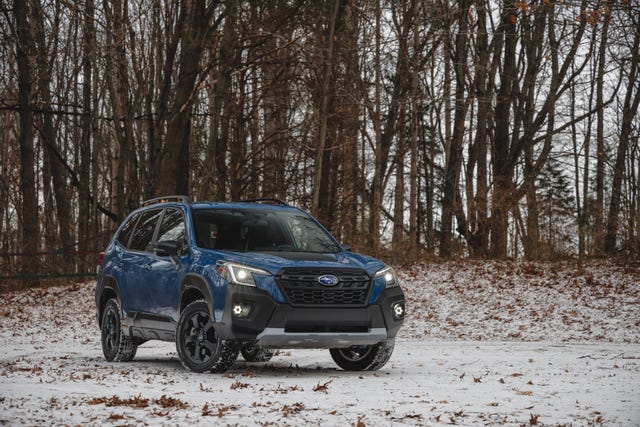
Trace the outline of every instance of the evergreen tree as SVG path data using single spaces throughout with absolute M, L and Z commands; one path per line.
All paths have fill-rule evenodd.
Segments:
M 571 187 L 571 180 L 564 174 L 563 166 L 556 157 L 550 156 L 536 183 L 540 217 L 541 242 L 546 249 L 547 255 L 567 254 L 575 243 L 576 234 L 575 229 L 575 202 Z

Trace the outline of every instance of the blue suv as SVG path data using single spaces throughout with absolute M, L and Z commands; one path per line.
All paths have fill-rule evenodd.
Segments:
M 405 299 L 394 270 L 375 258 L 350 252 L 308 213 L 275 199 L 261 199 L 229 203 L 193 202 L 182 195 L 149 200 L 129 215 L 118 229 L 100 261 L 95 297 L 104 356 L 109 361 L 131 361 L 138 346 L 148 340 L 175 341 L 179 357 L 185 367 L 197 372 L 223 372 L 233 365 L 240 353 L 247 362 L 264 362 L 271 358 L 275 348 L 327 348 L 336 364 L 346 370 L 377 370 L 386 364 L 392 354 L 395 337 L 404 320 Z

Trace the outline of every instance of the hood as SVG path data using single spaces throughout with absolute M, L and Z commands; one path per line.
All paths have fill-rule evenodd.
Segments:
M 320 268 L 324 269 L 341 268 L 353 268 L 362 269 L 372 276 L 379 270 L 384 267 L 384 263 L 372 257 L 351 252 L 326 253 L 294 252 L 279 251 L 275 252 L 242 252 L 220 251 L 226 253 L 224 259 L 269 271 L 270 273 L 276 275 L 282 268 Z

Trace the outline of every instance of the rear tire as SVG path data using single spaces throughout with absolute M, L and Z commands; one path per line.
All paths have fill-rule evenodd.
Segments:
M 245 361 L 250 362 L 266 362 L 270 360 L 274 355 L 274 351 L 270 349 L 263 348 L 255 345 L 249 345 L 241 349 L 241 353 Z
M 195 372 L 203 372 L 207 371 L 218 372 L 223 372 L 230 368 L 237 359 L 239 350 L 222 339 L 216 334 L 213 320 L 210 315 L 207 304 L 202 300 L 197 300 L 187 305 L 180 315 L 176 336 L 176 346 L 179 357 L 185 367 Z
M 336 348 L 330 349 L 330 353 L 335 363 L 341 368 L 348 371 L 359 371 L 368 370 L 373 371 L 382 368 L 390 358 L 393 352 L 394 346 L 394 339 L 390 339 L 374 345 L 368 346 L 355 346 L 347 348 Z
M 107 361 L 114 362 L 127 362 L 134 359 L 137 349 L 137 344 L 122 331 L 121 322 L 121 311 L 117 300 L 112 298 L 106 304 L 103 313 L 101 323 L 101 340 L 103 353 Z

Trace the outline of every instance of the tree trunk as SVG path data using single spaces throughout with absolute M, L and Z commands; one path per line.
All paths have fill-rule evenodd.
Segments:
M 82 64 L 83 76 L 82 99 L 83 112 L 82 121 L 82 133 L 80 147 L 80 158 L 78 200 L 78 239 L 79 243 L 78 250 L 83 253 L 89 250 L 90 225 L 92 221 L 90 214 L 91 210 L 89 198 L 90 194 L 91 146 L 94 113 L 92 106 L 92 94 L 93 66 L 95 59 L 95 48 L 94 17 L 95 9 L 93 0 L 87 0 L 85 5 L 83 27 L 83 37 L 82 41 L 83 49 Z M 85 256 L 81 256 L 86 261 L 80 265 L 83 272 L 91 265 Z
M 596 78 L 596 106 L 597 110 L 596 123 L 596 154 L 597 158 L 596 171 L 596 195 L 595 218 L 595 242 L 594 246 L 597 255 L 604 252 L 604 178 L 606 155 L 606 145 L 604 131 L 604 91 L 605 69 L 607 60 L 606 51 L 608 43 L 608 31 L 611 18 L 610 13 L 605 13 L 600 44 L 598 54 L 598 70 Z
M 287 195 L 284 180 L 284 152 L 287 146 L 287 136 L 286 119 L 289 108 L 289 97 L 288 88 L 291 71 L 287 63 L 287 52 L 285 48 L 280 46 L 276 37 L 269 37 L 259 52 L 267 58 L 261 68 L 263 77 L 264 105 L 264 122 L 265 134 L 261 145 L 256 152 L 262 151 L 262 190 L 261 195 L 268 198 L 272 197 L 285 199 Z M 269 17 L 271 21 L 280 21 L 279 11 L 275 11 Z M 277 31 L 280 22 L 270 24 L 269 31 Z
M 494 187 L 492 207 L 491 240 L 491 255 L 496 258 L 503 258 L 507 257 L 508 227 L 508 217 L 511 204 L 511 198 L 513 171 L 509 163 L 509 144 L 510 116 L 512 101 L 512 88 L 517 78 L 516 71 L 516 51 L 517 37 L 515 24 L 517 17 L 513 0 L 505 0 L 500 26 L 501 37 L 504 37 L 504 51 L 503 66 L 500 75 L 500 83 L 495 110 L 495 139 L 492 152 L 493 170 L 493 183 Z
M 418 224 L 418 139 L 419 135 L 418 130 L 418 113 L 419 103 L 418 99 L 419 61 L 420 57 L 419 52 L 419 17 L 414 14 L 413 41 L 413 54 L 411 76 L 411 82 L 410 145 L 409 202 L 409 260 L 412 261 L 418 258 L 418 247 L 420 243 Z
M 34 255 L 38 250 L 39 244 L 38 207 L 36 194 L 33 131 L 33 115 L 32 96 L 34 71 L 32 66 L 35 50 L 35 44 L 32 34 L 32 29 L 28 19 L 28 4 L 24 1 L 16 0 L 14 4 L 13 10 L 16 21 L 17 43 L 17 56 L 19 103 L 20 130 L 18 139 L 20 148 L 20 183 L 22 199 L 21 216 L 22 247 L 27 256 L 22 256 L 22 275 L 34 275 L 38 273 L 38 258 Z M 39 282 L 35 279 L 22 282 L 27 286 L 35 286 Z
M 478 103 L 476 122 L 476 131 L 474 145 L 477 163 L 476 180 L 476 194 L 474 204 L 475 211 L 474 216 L 475 223 L 471 223 L 470 235 L 468 239 L 471 254 L 475 256 L 486 256 L 488 252 L 488 196 L 487 173 L 487 143 L 491 106 L 491 100 L 487 86 L 488 82 L 489 48 L 486 26 L 486 2 L 482 0 L 477 0 L 476 7 L 478 18 L 477 43 L 478 61 L 476 75 L 476 96 Z
M 312 208 L 312 212 L 322 223 L 326 224 L 328 214 L 326 200 L 327 194 L 323 191 L 323 187 L 326 189 L 328 185 L 328 178 L 329 170 L 325 169 L 328 166 L 330 153 L 327 149 L 328 145 L 327 140 L 328 114 L 330 93 L 329 92 L 330 86 L 333 82 L 334 38 L 337 18 L 340 5 L 340 0 L 335 0 L 331 8 L 328 23 L 328 33 L 326 36 L 326 54 L 323 55 L 324 59 L 323 75 L 319 78 L 322 82 L 320 94 L 320 106 L 318 114 L 319 127 L 318 130 L 318 140 L 315 157 L 315 167 L 313 183 Z
M 229 123 L 231 116 L 227 114 L 231 100 L 231 78 L 235 55 L 233 49 L 236 38 L 237 14 L 237 2 L 233 1 L 228 3 L 225 13 L 225 21 L 219 46 L 215 45 L 210 47 L 210 56 L 218 58 L 218 65 L 210 73 L 212 83 L 208 90 L 209 92 L 210 129 L 205 158 L 205 172 L 201 184 L 200 196 L 207 200 L 213 196 L 220 201 L 227 200 L 227 184 L 229 176 L 229 171 L 227 165 L 227 158 L 229 130 Z
M 451 242 L 452 236 L 452 224 L 454 212 L 456 205 L 456 196 L 459 192 L 458 184 L 462 163 L 462 153 L 465 125 L 465 121 L 468 104 L 465 99 L 466 91 L 465 85 L 467 52 L 468 10 L 471 4 L 471 0 L 464 0 L 459 3 L 458 18 L 458 31 L 456 35 L 454 66 L 456 83 L 455 100 L 454 126 L 445 169 L 444 192 L 442 206 L 442 226 L 440 240 L 440 255 L 449 258 L 452 254 Z M 459 230 L 466 234 L 461 225 Z
M 405 142 L 406 135 L 404 130 L 405 128 L 404 124 L 405 108 L 400 109 L 399 119 L 400 127 L 398 134 L 398 140 L 396 152 L 395 171 L 395 177 L 396 179 L 394 193 L 394 204 L 392 242 L 392 247 L 395 259 L 399 262 L 398 256 L 405 258 L 404 252 L 406 249 L 404 243 L 404 189 L 405 185 L 404 182 Z
M 48 158 L 52 177 L 58 228 L 58 233 L 64 254 L 62 264 L 57 266 L 63 272 L 72 266 L 73 258 L 69 252 L 74 250 L 74 240 L 71 231 L 71 208 L 68 190 L 67 173 L 56 156 L 56 152 L 63 153 L 57 143 L 57 136 L 53 121 L 50 68 L 47 56 L 48 51 L 45 39 L 44 18 L 44 13 L 39 2 L 34 2 L 32 9 L 33 26 L 37 48 L 37 66 L 39 94 L 42 100 L 43 118 L 43 125 L 41 136 L 49 153 Z M 48 186 L 48 182 L 43 184 Z
M 344 155 L 342 161 L 344 195 L 342 200 L 343 222 L 343 240 L 351 246 L 360 247 L 358 236 L 357 223 L 359 181 L 358 146 L 358 132 L 360 128 L 359 107 L 362 103 L 362 96 L 358 89 L 358 78 L 360 74 L 358 48 L 358 24 L 357 5 L 354 1 L 348 0 L 345 7 L 345 28 L 342 35 L 345 40 L 343 53 L 345 65 L 344 85 L 343 114 L 344 129 L 343 134 Z
M 208 13 L 205 0 L 185 0 L 182 7 L 186 8 L 185 14 L 186 18 L 183 28 L 180 51 L 178 80 L 175 89 L 175 97 L 173 103 L 173 110 L 167 125 L 167 135 L 165 147 L 160 165 L 160 171 L 158 181 L 158 193 L 163 195 L 174 194 L 190 195 L 189 173 L 190 169 L 191 117 L 191 111 L 194 100 L 192 94 L 194 90 L 205 39 L 208 28 Z
M 116 213 L 118 223 L 125 217 L 125 174 L 128 161 L 129 147 L 133 142 L 132 112 L 128 94 L 129 82 L 126 52 L 126 32 L 124 15 L 126 14 L 126 1 L 123 5 L 122 0 L 115 0 L 111 2 L 104 0 L 104 9 L 106 21 L 107 65 L 106 70 L 107 80 L 111 101 L 111 107 L 114 119 L 114 130 L 116 137 L 116 143 L 113 148 L 112 155 L 112 185 L 111 189 L 112 205 L 111 210 Z
M 381 81 L 382 77 L 381 70 L 381 0 L 375 0 L 375 57 L 374 61 L 375 67 L 375 93 L 373 123 L 375 134 L 375 155 L 374 174 L 372 180 L 370 206 L 370 220 L 369 233 L 371 250 L 374 256 L 378 256 L 380 249 L 380 211 L 382 202 L 383 184 L 383 174 L 382 170 L 383 156 L 381 144 L 382 138 L 381 97 Z
M 527 179 L 525 187 L 526 202 L 527 208 L 526 229 L 526 233 L 522 232 L 524 255 L 527 260 L 534 260 L 540 257 L 540 240 L 539 213 L 535 183 L 535 179 Z M 525 176 L 531 176 L 533 173 L 533 147 L 529 146 L 526 150 L 525 159 Z

